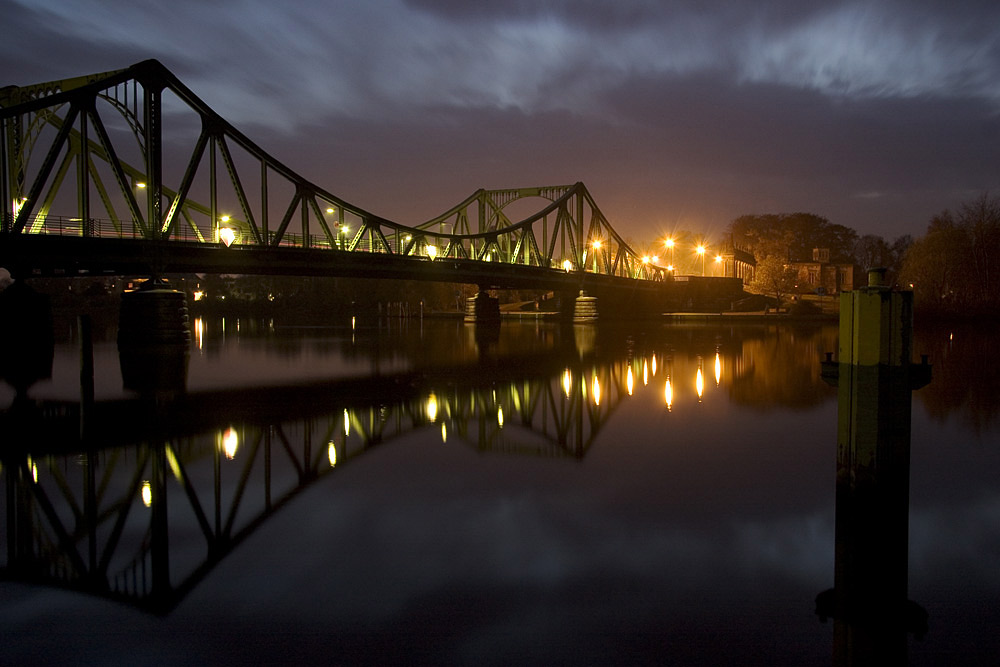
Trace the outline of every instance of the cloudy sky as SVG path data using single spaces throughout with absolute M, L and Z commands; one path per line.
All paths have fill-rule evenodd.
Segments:
M 584 182 L 613 226 L 633 240 L 644 243 L 677 228 L 718 235 L 734 217 L 747 213 L 812 212 L 865 233 L 921 235 L 933 214 L 1000 188 L 1000 4 L 993 0 L 879 0 L 839 2 L 811 0 L 490 0 L 294 0 L 283 3 L 253 0 L 0 0 L 4 26 L 0 49 L 0 85 L 21 85 L 116 69 L 150 58 L 158 59 L 223 116 L 303 176 L 362 208 L 403 223 L 416 224 L 445 210 L 478 188 L 499 188 Z

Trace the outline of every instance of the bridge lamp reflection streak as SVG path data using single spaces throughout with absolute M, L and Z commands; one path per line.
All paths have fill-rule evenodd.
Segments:
M 148 480 L 144 480 L 142 484 L 141 491 L 141 499 L 144 506 L 148 508 L 152 506 L 152 499 L 151 482 Z
M 336 467 L 337 463 L 337 452 L 335 444 L 332 440 L 328 444 L 328 459 L 331 468 Z
M 437 396 L 432 392 L 428 398 L 425 406 L 425 410 L 428 420 L 432 422 L 435 422 L 437 418 L 438 408 Z
M 239 437 L 235 428 L 230 427 L 224 432 L 220 433 L 219 440 L 221 450 L 225 455 L 227 459 L 232 460 L 235 458 L 239 445 Z
M 199 317 L 194 320 L 194 330 L 196 339 L 197 349 L 202 352 L 204 347 L 203 341 L 204 337 L 204 323 L 203 318 Z
M 668 376 L 665 383 L 664 395 L 666 406 L 669 412 L 672 409 L 673 393 L 671 382 L 669 376 Z
M 568 399 L 570 396 L 572 385 L 572 377 L 569 369 L 568 368 L 564 370 L 562 378 L 562 386 L 564 394 Z
M 715 359 L 715 364 L 714 368 L 716 385 L 718 386 L 720 384 L 721 376 L 721 360 L 720 356 L 718 352 L 716 352 Z
M 165 453 L 168 465 L 177 481 L 183 483 L 184 479 L 179 463 L 173 450 L 168 444 L 165 448 Z
M 626 384 L 627 388 L 628 395 L 632 397 L 633 393 L 634 381 L 632 369 L 630 365 L 627 370 Z

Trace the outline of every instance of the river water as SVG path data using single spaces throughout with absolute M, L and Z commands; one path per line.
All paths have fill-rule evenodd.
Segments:
M 831 664 L 836 622 L 816 615 L 816 595 L 833 587 L 837 562 L 837 469 L 838 391 L 820 378 L 823 353 L 837 351 L 836 324 L 570 326 L 509 320 L 493 333 L 448 320 L 388 320 L 323 327 L 284 326 L 280 321 L 196 319 L 185 381 L 191 401 L 171 413 L 171 394 L 124 390 L 112 327 L 95 326 L 95 396 L 98 404 L 118 401 L 121 420 L 96 421 L 93 452 L 7 441 L 3 461 L 4 581 L 0 582 L 0 663 L 5 664 L 538 664 Z M 1000 373 L 991 362 L 996 326 L 917 328 L 914 348 L 934 365 L 932 383 L 894 401 L 912 400 L 907 518 L 884 528 L 908 553 L 887 567 L 908 577 L 906 597 L 927 614 L 925 636 L 906 635 L 905 648 L 910 664 L 992 664 L 1000 650 L 997 628 L 1000 587 Z M 79 400 L 79 334 L 67 327 L 56 346 L 52 378 L 32 386 L 31 399 L 52 404 Z M 11 406 L 14 392 L 2 386 L 0 407 Z

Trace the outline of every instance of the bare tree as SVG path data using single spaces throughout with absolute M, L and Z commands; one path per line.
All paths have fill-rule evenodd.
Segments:
M 1000 283 L 1000 198 L 992 197 L 986 192 L 975 200 L 960 207 L 957 219 L 958 225 L 966 231 L 970 247 L 970 267 L 972 274 L 971 286 L 980 304 L 986 304 L 996 300 Z

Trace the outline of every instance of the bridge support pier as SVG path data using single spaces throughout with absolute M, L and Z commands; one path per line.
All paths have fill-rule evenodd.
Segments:
M 165 282 L 153 277 L 136 291 L 122 293 L 118 337 L 118 345 L 124 387 L 147 395 L 163 391 L 185 391 L 190 341 L 189 317 L 185 293 L 172 288 Z
M 588 296 L 584 290 L 580 290 L 579 295 L 575 300 L 573 319 L 574 323 L 583 323 L 594 322 L 598 320 L 598 299 L 592 296 Z
M 487 291 L 481 289 L 475 297 L 468 298 L 466 302 L 466 309 L 464 319 L 465 323 L 486 324 L 493 324 L 498 325 L 500 321 L 499 299 L 495 297 L 490 296 Z

